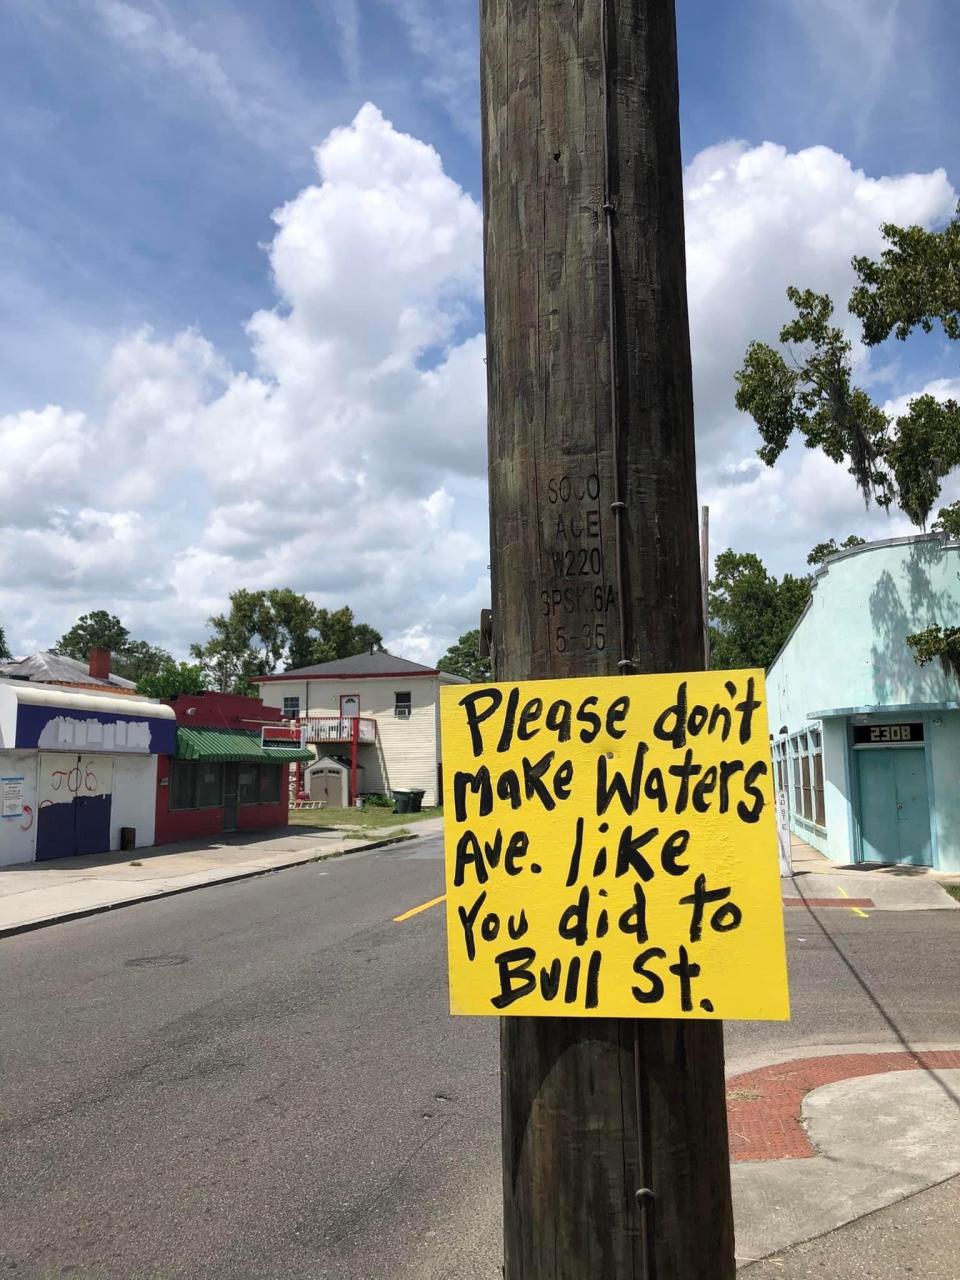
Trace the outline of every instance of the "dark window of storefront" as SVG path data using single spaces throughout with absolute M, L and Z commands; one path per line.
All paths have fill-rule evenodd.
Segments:
M 823 767 L 821 730 L 811 729 L 792 736 L 789 740 L 788 746 L 793 786 L 793 813 L 795 817 L 824 830 L 826 825 L 825 818 Z
M 188 761 L 173 761 L 170 779 L 170 810 L 176 810 L 219 807 L 222 803 L 222 765 L 217 763 L 199 763 Z
M 813 789 L 814 811 L 814 822 L 821 827 L 825 827 L 824 791 L 822 754 L 817 753 L 813 758 Z
M 282 765 L 259 765 L 259 795 L 261 804 L 274 804 L 279 802 L 281 797 L 281 779 Z
M 173 761 L 170 778 L 170 799 L 169 806 L 171 810 L 191 809 L 196 807 L 197 785 L 197 766 L 191 762 Z
M 240 764 L 239 769 L 239 804 L 244 805 L 259 804 L 258 773 L 258 766 L 251 764 Z
M 810 757 L 804 754 L 801 758 L 802 796 L 801 814 L 806 820 L 811 821 L 813 812 L 810 772 Z
M 223 766 L 218 763 L 201 763 L 195 766 L 198 774 L 197 787 L 197 808 L 211 808 L 221 806 L 223 801 Z
M 775 767 L 776 787 L 779 793 L 787 790 L 786 742 L 781 740 L 773 744 L 773 752 Z
M 282 774 L 283 766 L 279 764 L 242 764 L 239 768 L 239 803 L 243 805 L 264 804 L 274 804 L 279 802 L 281 798 Z

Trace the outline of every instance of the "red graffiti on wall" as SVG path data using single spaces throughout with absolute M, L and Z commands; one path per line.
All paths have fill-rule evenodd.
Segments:
M 83 771 L 78 763 L 71 770 L 56 770 L 51 775 L 51 783 L 53 791 L 60 791 L 65 784 L 68 791 L 74 795 L 78 794 L 82 787 L 88 794 L 96 794 L 99 789 L 98 779 L 91 766 L 87 766 Z
M 26 817 L 27 821 L 21 824 L 20 831 L 28 831 L 32 827 L 34 819 L 33 808 L 29 805 L 23 805 L 22 813 Z

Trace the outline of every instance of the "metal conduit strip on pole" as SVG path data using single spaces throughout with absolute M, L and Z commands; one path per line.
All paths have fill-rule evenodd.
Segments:
M 608 333 L 611 436 L 614 456 L 613 475 L 614 486 L 612 507 L 615 523 L 616 572 L 619 649 L 618 671 L 623 675 L 633 671 L 634 665 L 627 655 L 623 584 L 623 551 L 622 520 L 627 508 L 621 497 L 621 464 L 618 362 L 619 352 L 615 286 L 616 280 L 615 205 L 613 201 L 611 165 L 611 92 L 609 58 L 612 17 L 612 0 L 600 0 L 603 6 L 601 52 L 603 102 L 604 106 L 603 153 L 604 174 L 603 207 L 606 228 L 608 271 Z M 634 1027 L 634 1077 L 638 1162 L 641 1184 L 636 1193 L 640 1222 L 643 1280 L 657 1280 L 657 1266 L 651 1221 L 655 1212 L 655 1192 L 648 1185 L 649 1154 L 647 1150 L 649 1105 L 646 1076 L 642 1070 L 639 1024 Z

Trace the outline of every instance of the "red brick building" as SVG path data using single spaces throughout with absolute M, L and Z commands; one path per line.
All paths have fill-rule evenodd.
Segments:
M 289 809 L 289 764 L 312 761 L 313 755 L 295 744 L 261 745 L 263 726 L 282 722 L 280 710 L 265 706 L 259 698 L 209 692 L 198 695 L 181 695 L 169 701 L 176 714 L 176 747 L 173 755 L 158 758 L 156 812 L 156 843 L 215 836 L 226 831 L 258 829 L 287 825 Z

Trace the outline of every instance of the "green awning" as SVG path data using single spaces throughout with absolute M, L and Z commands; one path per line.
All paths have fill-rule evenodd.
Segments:
M 306 763 L 315 759 L 311 751 L 296 747 L 262 746 L 259 737 L 246 731 L 209 729 L 177 726 L 175 758 L 179 760 L 234 763 L 255 762 L 279 764 L 301 762 Z

